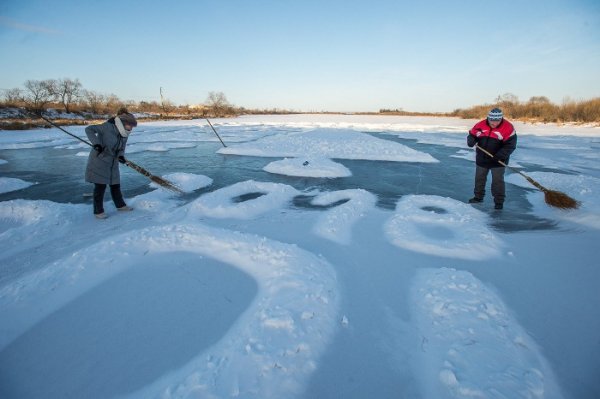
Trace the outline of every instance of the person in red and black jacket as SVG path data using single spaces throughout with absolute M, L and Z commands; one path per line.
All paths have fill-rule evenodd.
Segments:
M 478 149 L 476 151 L 476 169 L 475 178 L 474 197 L 469 200 L 469 203 L 479 203 L 483 201 L 488 172 L 491 170 L 492 174 L 492 182 L 491 189 L 495 204 L 495 209 L 502 209 L 505 198 L 505 184 L 504 179 L 505 167 L 498 162 L 499 161 L 508 164 L 510 156 L 516 148 L 517 140 L 517 136 L 514 127 L 509 121 L 505 119 L 502 110 L 498 108 L 494 108 L 488 114 L 487 118 L 477 123 L 469 132 L 467 139 L 467 143 L 470 148 L 476 145 L 482 148 L 493 154 L 493 158 Z

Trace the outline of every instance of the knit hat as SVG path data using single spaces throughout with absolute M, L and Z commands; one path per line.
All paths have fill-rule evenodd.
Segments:
M 137 125 L 137 121 L 133 114 L 129 113 L 126 107 L 122 107 L 117 111 L 117 115 L 122 122 L 123 124 L 127 124 L 131 126 L 132 127 L 136 127 Z
M 487 119 L 490 121 L 499 121 L 503 119 L 503 114 L 502 110 L 498 108 L 493 108 L 488 114 Z

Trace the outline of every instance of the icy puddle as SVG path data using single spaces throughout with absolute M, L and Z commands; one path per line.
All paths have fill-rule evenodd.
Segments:
M 0 398 L 37 398 L 46 397 L 103 398 L 126 394 L 144 387 L 164 374 L 181 367 L 223 337 L 237 318 L 249 305 L 258 291 L 255 280 L 235 267 L 188 252 L 155 254 L 142 264 L 132 264 L 130 268 L 95 287 L 48 316 L 14 341 L 0 353 Z

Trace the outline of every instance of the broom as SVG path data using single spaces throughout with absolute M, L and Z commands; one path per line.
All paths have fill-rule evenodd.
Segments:
M 185 193 L 179 188 L 172 183 L 161 177 L 152 174 L 148 171 L 142 167 L 136 164 L 129 160 L 125 160 L 124 164 L 150 179 L 152 181 L 174 192 L 180 194 Z M 42 119 L 51 125 L 59 129 L 65 133 L 86 144 L 92 147 L 94 146 L 87 141 L 69 132 L 62 128 L 43 116 L 41 114 L 36 114 L 36 116 Z
M 546 203 L 551 206 L 562 209 L 577 209 L 581 203 L 562 192 L 548 189 L 533 179 L 522 172 L 508 165 L 502 161 L 497 159 L 494 155 L 477 145 L 474 146 L 503 166 L 508 168 L 524 177 L 527 181 L 544 193 L 544 198 Z

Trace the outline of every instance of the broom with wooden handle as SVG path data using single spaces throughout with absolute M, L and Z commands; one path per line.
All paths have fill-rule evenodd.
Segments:
M 501 165 L 508 168 L 524 177 L 527 181 L 544 193 L 545 202 L 551 206 L 562 209 L 575 209 L 579 207 L 580 203 L 566 194 L 558 191 L 548 189 L 533 179 L 517 169 L 507 165 L 506 163 L 498 159 L 492 154 L 476 144 L 475 147 L 493 159 L 494 159 Z

